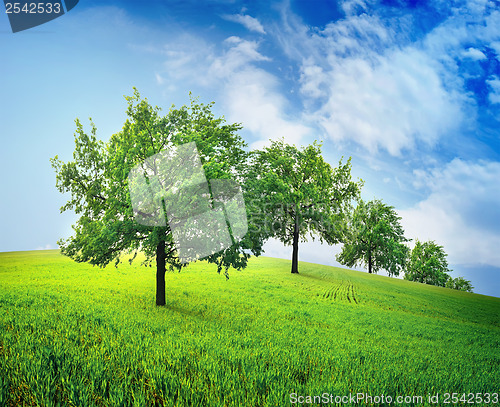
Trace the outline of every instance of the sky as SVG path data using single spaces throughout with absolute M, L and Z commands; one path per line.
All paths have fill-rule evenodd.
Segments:
M 71 160 L 74 147 L 75 118 L 80 118 L 89 130 L 88 117 L 94 121 L 102 141 L 121 130 L 126 117 L 125 95 L 131 95 L 135 86 L 153 104 L 168 110 L 172 104 L 180 106 L 189 102 L 189 91 L 206 103 L 215 101 L 214 112 L 229 121 L 243 124 L 241 135 L 252 149 L 261 148 L 272 139 L 284 137 L 289 144 L 306 145 L 315 140 L 323 141 L 323 157 L 335 167 L 341 157 L 352 157 L 352 175 L 365 181 L 361 197 L 366 200 L 377 198 L 396 208 L 408 239 L 433 240 L 445 248 L 453 277 L 462 276 L 472 281 L 475 292 L 500 297 L 500 1 L 475 0 L 452 1 L 326 0 L 251 1 L 229 0 L 161 0 L 140 1 L 82 0 L 70 12 L 45 24 L 13 34 L 6 14 L 0 5 L 0 251 L 57 248 L 57 239 L 70 236 L 76 215 L 58 211 L 68 198 L 55 189 L 55 174 L 48 159 L 57 155 L 64 161 Z M 299 260 L 333 265 L 340 248 L 323 246 L 316 241 L 309 241 L 299 246 Z M 267 242 L 265 255 L 291 259 L 291 247 L 274 241 Z

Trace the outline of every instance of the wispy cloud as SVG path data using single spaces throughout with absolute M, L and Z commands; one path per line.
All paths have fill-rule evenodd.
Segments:
M 210 78 L 227 79 L 236 72 L 246 69 L 252 66 L 253 63 L 264 61 L 270 61 L 270 58 L 263 55 L 258 51 L 259 43 L 256 41 L 248 41 L 235 36 L 232 36 L 223 41 L 226 48 L 221 54 L 213 57 L 213 61 L 208 69 L 208 74 Z
M 310 133 L 311 129 L 287 113 L 289 103 L 286 97 L 280 92 L 280 79 L 259 65 L 271 63 L 272 59 L 262 54 L 259 50 L 260 43 L 256 41 L 246 40 L 232 35 L 224 41 L 221 48 L 208 48 L 202 40 L 190 39 L 191 48 L 185 49 L 179 49 L 175 44 L 166 46 L 164 53 L 167 58 L 165 65 L 168 72 L 173 72 L 177 81 L 182 80 L 184 84 L 191 83 L 216 93 L 217 100 L 224 108 L 227 117 L 230 121 L 243 123 L 244 129 L 252 134 L 251 148 L 260 147 L 272 139 L 286 137 L 290 142 L 300 144 L 301 139 Z
M 226 14 L 222 16 L 225 20 L 230 21 L 241 24 L 249 30 L 262 34 L 267 34 L 263 26 L 258 19 L 248 15 L 240 14 L 234 14 L 230 15 Z

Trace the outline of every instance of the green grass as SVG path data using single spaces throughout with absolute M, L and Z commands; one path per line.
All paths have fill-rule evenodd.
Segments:
M 491 393 L 500 391 L 500 299 L 353 271 L 301 262 L 299 275 L 290 275 L 290 261 L 267 258 L 252 259 L 243 272 L 231 271 L 229 280 L 217 274 L 214 267 L 203 262 L 193 264 L 180 273 L 167 273 L 167 306 L 154 306 L 155 269 L 140 266 L 140 262 L 101 269 L 84 264 L 78 264 L 54 251 L 0 253 L 0 406 L 154 406 L 291 406 L 290 394 L 343 396 L 352 393 L 397 396 L 424 396 L 424 402 L 380 404 L 373 405 L 434 405 L 426 401 L 429 394 L 440 394 L 442 404 L 444 393 Z

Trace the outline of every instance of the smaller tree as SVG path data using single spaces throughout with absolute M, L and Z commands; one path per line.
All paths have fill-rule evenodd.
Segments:
M 344 245 L 341 252 L 336 257 L 339 262 L 349 268 L 363 263 L 367 267 L 369 273 L 376 273 L 383 268 L 391 275 L 399 275 L 406 261 L 410 249 L 403 243 L 409 241 L 404 236 L 404 232 L 400 222 L 400 218 L 392 207 L 379 200 L 375 200 L 367 202 L 360 200 L 352 215 L 345 224 L 343 236 Z
M 407 280 L 444 287 L 447 282 L 450 278 L 448 274 L 450 270 L 446 259 L 447 255 L 444 251 L 443 247 L 438 245 L 433 241 L 429 241 L 423 243 L 417 240 L 415 246 L 411 252 L 409 262 L 408 262 L 404 278 Z
M 317 236 L 322 243 L 335 244 L 340 242 L 341 235 L 337 225 L 351 209 L 351 201 L 359 197 L 362 181 L 354 182 L 351 178 L 351 159 L 344 163 L 340 159 L 338 167 L 334 168 L 324 160 L 321 150 L 321 144 L 316 143 L 300 148 L 286 143 L 282 140 L 272 141 L 270 146 L 252 153 L 245 190 L 245 201 L 248 209 L 252 211 L 250 226 L 260 226 L 260 230 L 253 232 L 249 226 L 249 232 L 260 236 L 260 241 L 272 237 L 278 239 L 286 245 L 292 245 L 292 260 L 291 273 L 298 273 L 298 259 L 299 241 L 306 241 L 307 234 L 313 239 Z
M 473 287 L 470 281 L 460 276 L 454 279 L 452 278 L 448 279 L 445 285 L 445 287 L 458 290 L 469 292 L 473 292 Z

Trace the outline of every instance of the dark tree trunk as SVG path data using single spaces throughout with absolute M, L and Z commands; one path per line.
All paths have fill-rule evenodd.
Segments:
M 299 214 L 297 208 L 295 210 L 295 220 L 293 236 L 292 263 L 291 273 L 297 273 L 298 275 L 298 256 L 299 234 Z
M 165 245 L 165 241 L 160 241 L 157 246 L 156 251 L 156 263 L 157 267 L 156 278 L 156 306 L 163 306 L 166 304 L 165 297 L 165 282 L 166 260 Z
M 368 259 L 368 271 L 371 275 L 372 271 L 372 258 L 371 254 L 369 254 Z

